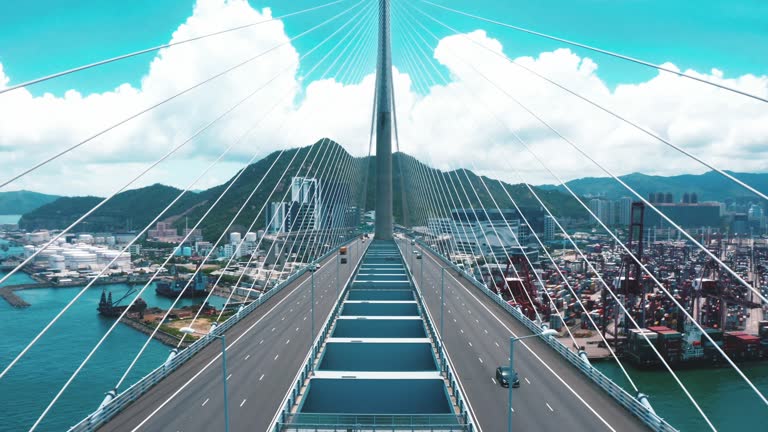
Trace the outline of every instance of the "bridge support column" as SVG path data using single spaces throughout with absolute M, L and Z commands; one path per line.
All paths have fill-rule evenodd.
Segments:
M 376 93 L 376 114 L 375 118 L 376 134 L 376 202 L 375 239 L 392 240 L 393 236 L 392 161 L 392 128 L 393 118 L 392 95 L 392 73 L 390 27 L 390 7 L 389 0 L 379 0 L 379 30 Z

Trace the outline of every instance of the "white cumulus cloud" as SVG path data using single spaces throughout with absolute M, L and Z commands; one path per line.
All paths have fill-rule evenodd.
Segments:
M 153 58 L 138 87 L 116 83 L 113 91 L 85 95 L 74 89 L 59 97 L 51 95 L 35 96 L 23 89 L 2 95 L 0 99 L 0 171 L 4 179 L 114 123 L 277 45 L 285 45 L 99 138 L 6 188 L 69 194 L 108 194 L 247 95 L 275 77 L 272 83 L 137 184 L 164 183 L 182 187 L 247 130 L 260 121 L 254 132 L 239 144 L 222 166 L 195 188 L 222 183 L 256 152 L 261 155 L 282 148 L 305 145 L 324 137 L 335 139 L 356 155 L 366 154 L 375 77 L 372 73 L 349 85 L 330 78 L 304 83 L 299 75 L 300 53 L 292 46 L 281 22 L 276 21 L 231 33 L 162 50 Z M 436 75 L 413 77 L 401 71 L 412 69 L 396 57 L 394 74 L 401 149 L 439 168 L 477 167 L 481 173 L 517 182 L 513 169 L 520 169 L 527 180 L 538 184 L 555 182 L 513 137 L 513 130 L 562 177 L 568 179 L 601 173 L 510 98 L 515 98 L 617 174 L 639 171 L 654 174 L 674 174 L 705 171 L 702 167 L 642 133 L 501 58 L 503 44 L 480 31 L 442 38 L 432 56 L 449 71 L 447 84 Z M 662 72 L 648 81 L 608 87 L 600 77 L 598 60 L 579 56 L 567 48 L 515 59 L 515 61 L 616 112 L 722 168 L 740 171 L 768 171 L 768 110 L 764 103 Z M 245 0 L 198 0 L 192 15 L 173 33 L 172 42 L 271 17 L 270 9 L 255 10 Z M 768 76 L 726 77 L 719 69 L 704 73 L 688 70 L 689 74 L 768 97 Z M 14 83 L 0 65 L 0 88 Z M 427 93 L 415 91 L 416 80 L 431 82 Z M 491 49 L 481 49 L 468 38 Z

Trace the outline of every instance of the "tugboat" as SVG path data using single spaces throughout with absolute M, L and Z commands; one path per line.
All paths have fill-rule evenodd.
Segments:
M 114 318 L 119 317 L 130 306 L 120 306 L 119 303 L 127 297 L 135 292 L 135 288 L 130 290 L 117 301 L 113 301 L 112 296 L 112 292 L 105 289 L 103 289 L 97 310 L 101 316 Z M 143 314 L 147 307 L 147 303 L 139 296 L 130 307 L 130 312 L 135 312 L 139 314 L 140 318 L 143 318 Z
M 174 299 L 178 297 L 180 292 L 183 290 L 182 298 L 194 298 L 205 297 L 209 294 L 206 289 L 208 284 L 208 276 L 201 272 L 198 272 L 185 291 L 184 288 L 190 280 L 180 278 L 176 270 L 175 265 L 171 269 L 172 280 L 157 281 L 156 294 L 160 296 Z

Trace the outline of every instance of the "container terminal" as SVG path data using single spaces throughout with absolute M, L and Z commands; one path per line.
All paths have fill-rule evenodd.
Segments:
M 703 331 L 696 327 L 626 252 L 621 246 L 610 242 L 590 244 L 583 248 L 586 257 L 640 327 L 636 328 L 624 315 L 620 307 L 582 258 L 575 251 L 564 249 L 553 254 L 559 268 L 584 306 L 580 306 L 551 263 L 542 259 L 531 268 L 522 252 L 511 252 L 506 260 L 462 254 L 453 256 L 452 260 L 472 273 L 492 290 L 534 320 L 537 312 L 551 327 L 564 333 L 564 325 L 582 342 L 572 349 L 585 352 L 591 360 L 608 359 L 611 355 L 602 339 L 608 342 L 619 357 L 639 368 L 659 368 L 664 367 L 649 344 L 653 344 L 671 366 L 678 368 L 698 368 L 723 366 L 726 362 L 703 333 L 707 334 L 734 362 L 768 361 L 768 312 L 758 296 L 724 271 L 720 271 L 718 264 L 691 242 L 677 239 L 650 242 L 642 223 L 644 208 L 643 203 L 633 203 L 631 224 L 627 233 L 627 246 L 686 310 L 702 325 Z M 709 234 L 697 240 L 763 295 L 767 295 L 768 240 Z M 597 329 L 585 314 L 584 308 L 588 311 Z M 552 310 L 550 297 L 558 312 Z M 534 271 L 545 285 L 540 285 Z M 433 246 L 439 240 L 431 239 Z

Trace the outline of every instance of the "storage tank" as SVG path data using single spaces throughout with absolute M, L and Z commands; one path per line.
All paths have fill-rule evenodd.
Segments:
M 24 249 L 24 254 L 25 258 L 28 258 L 33 255 L 35 251 L 35 247 L 31 245 L 25 245 L 23 249 Z
M 230 244 L 236 244 L 240 243 L 241 239 L 241 234 L 237 232 L 234 232 L 230 233 Z
M 257 242 L 257 240 L 258 238 L 256 233 L 252 232 L 248 232 L 245 237 L 245 241 L 250 242 Z
M 65 257 L 62 255 L 54 255 L 49 258 L 49 268 L 54 271 L 64 271 L 66 268 Z

